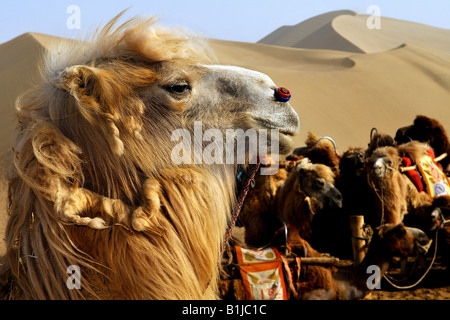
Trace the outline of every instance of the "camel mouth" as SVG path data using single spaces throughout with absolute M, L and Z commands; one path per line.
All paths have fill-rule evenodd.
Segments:
M 417 242 L 416 243 L 415 242 L 418 253 L 422 255 L 426 255 L 428 252 L 433 242 L 434 241 L 430 239 L 427 244 L 422 245 Z
M 298 120 L 296 125 L 292 123 L 287 125 L 281 125 L 274 121 L 259 117 L 253 117 L 254 120 L 265 129 L 277 130 L 279 133 L 285 136 L 292 137 L 296 135 L 299 129 L 298 122 Z M 294 121 L 289 121 L 292 122 Z
M 365 171 L 363 164 L 362 166 L 356 168 L 355 172 L 356 174 L 356 176 L 361 177 L 364 175 Z
M 415 248 L 419 254 L 421 254 L 425 255 L 428 251 L 430 248 L 433 241 L 429 239 L 427 235 L 421 230 L 417 228 L 407 227 L 406 227 L 409 233 L 410 232 L 414 238 Z

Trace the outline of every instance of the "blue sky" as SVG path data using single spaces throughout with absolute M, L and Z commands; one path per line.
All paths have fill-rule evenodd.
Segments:
M 255 42 L 262 38 L 282 25 L 293 25 L 319 14 L 340 9 L 349 9 L 365 14 L 369 5 L 378 5 L 382 16 L 422 23 L 442 28 L 450 29 L 450 0 L 409 1 L 399 0 L 286 0 L 282 1 L 266 0 L 151 0 L 144 1 L 138 0 L 44 0 L 37 1 L 23 0 L 14 1 L 2 1 L 2 9 L 0 13 L 0 44 L 26 32 L 38 32 L 52 35 L 75 38 L 104 24 L 122 10 L 130 8 L 124 17 L 129 18 L 138 15 L 151 16 L 155 15 L 159 16 L 162 24 L 186 27 L 209 38 L 238 41 Z M 80 29 L 68 29 L 67 22 L 71 15 L 66 11 L 72 4 L 80 8 Z

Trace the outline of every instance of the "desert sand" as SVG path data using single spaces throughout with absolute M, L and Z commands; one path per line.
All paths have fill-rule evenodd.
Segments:
M 367 147 L 370 131 L 374 126 L 381 132 L 394 135 L 399 127 L 411 124 L 416 115 L 423 114 L 437 119 L 450 131 L 450 31 L 415 23 L 387 18 L 381 18 L 381 29 L 367 29 L 366 22 L 369 16 L 348 10 L 342 10 L 328 13 L 309 19 L 294 26 L 283 26 L 256 43 L 246 43 L 211 39 L 210 43 L 221 64 L 236 65 L 266 73 L 280 86 L 288 88 L 292 94 L 291 104 L 299 114 L 301 121 L 301 129 L 295 140 L 295 146 L 302 146 L 309 130 L 320 136 L 330 136 L 335 140 L 339 154 L 349 147 Z M 3 179 L 10 165 L 11 148 L 16 126 L 14 107 L 16 97 L 31 86 L 38 73 L 38 61 L 51 44 L 62 40 L 56 37 L 29 32 L 0 45 L 0 167 Z M 1 196 L 0 203 L 0 254 L 5 251 L 3 230 L 7 216 L 5 180 L 0 185 Z M 450 298 L 448 287 L 443 295 L 436 298 Z

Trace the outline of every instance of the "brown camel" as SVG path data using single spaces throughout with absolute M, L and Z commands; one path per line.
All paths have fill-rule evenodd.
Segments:
M 18 133 L 14 148 L 14 170 L 9 181 L 10 216 L 6 230 L 7 255 L 1 260 L 0 271 L 3 297 L 15 299 L 73 299 L 94 298 L 119 299 L 217 299 L 218 262 L 228 222 L 235 204 L 235 177 L 239 163 L 207 162 L 207 151 L 225 150 L 225 141 L 218 139 L 230 130 L 234 132 L 271 129 L 264 142 L 271 148 L 278 143 L 275 153 L 287 154 L 291 148 L 291 137 L 299 128 L 298 116 L 288 102 L 280 102 L 275 93 L 277 87 L 267 75 L 241 68 L 213 65 L 214 58 L 203 40 L 188 33 L 156 26 L 153 19 L 132 19 L 118 26 L 119 15 L 98 32 L 91 41 L 80 43 L 62 43 L 60 47 L 50 51 L 41 67 L 42 75 L 34 88 L 17 101 Z M 74 291 L 68 271 L 81 272 L 80 289 Z M 209 139 L 195 140 L 199 123 Z M 237 155 L 237 142 L 226 155 Z M 252 153 L 247 146 L 239 155 Z
M 321 164 L 303 163 L 299 163 L 292 171 L 283 185 L 278 189 L 277 198 L 277 214 L 280 220 L 297 229 L 301 237 L 307 239 L 311 236 L 312 230 L 311 225 L 314 215 L 321 209 L 328 207 L 342 207 L 342 197 L 340 193 L 334 185 L 334 174 L 329 166 Z
M 276 231 L 282 226 L 282 221 L 300 226 L 305 235 L 311 235 L 311 225 L 314 214 L 322 208 L 339 207 L 343 203 L 339 192 L 334 186 L 334 175 L 330 168 L 321 164 L 304 163 L 288 169 L 280 168 L 275 175 L 256 175 L 255 188 L 250 190 L 243 207 L 240 218 L 245 229 L 245 242 L 247 246 L 258 248 L 270 244 L 276 235 Z
M 371 131 L 370 140 L 367 148 L 364 155 L 366 159 L 370 158 L 374 150 L 378 149 L 377 148 L 389 146 L 395 147 L 397 146 L 395 141 L 393 137 L 387 134 L 381 133 L 379 133 L 377 129 L 373 128 Z
M 281 227 L 281 223 L 276 214 L 276 196 L 278 188 L 284 183 L 288 175 L 288 171 L 284 168 L 280 168 L 274 175 L 264 175 L 258 174 L 255 178 L 255 187 L 249 191 L 245 200 L 240 216 L 242 224 L 245 228 L 245 242 L 248 247 L 261 247 L 269 244 L 272 240 L 276 230 Z
M 376 148 L 370 157 L 366 159 L 365 168 L 369 186 L 376 204 L 377 212 L 380 224 L 389 223 L 398 224 L 402 222 L 405 214 L 417 207 L 430 204 L 430 200 L 428 196 L 425 192 L 419 192 L 407 176 L 400 172 L 401 161 L 399 152 L 396 147 L 388 146 Z
M 412 125 L 400 128 L 396 131 L 395 139 L 398 144 L 403 144 L 415 140 L 429 144 L 434 150 L 437 157 L 444 153 L 449 155 L 441 161 L 441 163 L 446 173 L 450 172 L 450 143 L 445 129 L 440 122 L 436 119 L 431 118 L 424 115 L 417 115 Z
M 306 300 L 324 299 L 351 300 L 364 298 L 368 294 L 378 285 L 382 277 L 387 270 L 393 257 L 406 257 L 414 255 L 418 250 L 423 253 L 423 246 L 429 245 L 429 240 L 425 233 L 419 229 L 406 227 L 402 224 L 384 224 L 376 229 L 372 238 L 366 255 L 363 261 L 357 267 L 328 267 L 317 265 L 307 265 L 303 271 L 305 281 L 298 283 L 298 287 L 297 299 L 308 299 Z M 308 248 L 312 256 L 321 255 Z

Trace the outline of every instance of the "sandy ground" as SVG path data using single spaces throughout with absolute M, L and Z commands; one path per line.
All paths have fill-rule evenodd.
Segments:
M 430 271 L 430 272 L 418 286 L 407 290 L 400 290 L 393 287 L 383 279 L 381 283 L 381 290 L 375 290 L 365 299 L 370 300 L 450 300 L 450 276 L 448 271 L 435 268 Z
M 275 31 L 257 43 L 245 43 L 210 39 L 210 44 L 216 53 L 219 63 L 241 66 L 266 73 L 280 86 L 287 87 L 292 93 L 291 103 L 301 118 L 301 129 L 294 141 L 295 147 L 302 146 L 309 130 L 320 136 L 330 136 L 335 140 L 339 153 L 343 153 L 348 147 L 367 147 L 370 131 L 374 126 L 381 132 L 393 135 L 399 127 L 411 124 L 418 113 L 438 119 L 446 128 L 450 128 L 450 109 L 448 105 L 450 98 L 450 31 L 405 21 L 383 18 L 380 30 L 369 30 L 365 25 L 367 17 L 347 10 L 316 16 L 295 26 L 285 26 Z M 14 108 L 16 97 L 30 87 L 38 73 L 37 64 L 42 53 L 62 39 L 53 36 L 31 33 L 26 33 L 0 46 L 0 169 L 5 170 L 10 164 L 9 160 L 16 123 Z M 370 299 L 449 299 L 449 284 L 436 281 L 414 290 L 397 292 L 385 289 L 371 293 Z M 4 229 L 6 221 L 6 183 L 0 180 L 0 239 L 4 238 Z M 4 241 L 0 241 L 0 253 L 4 252 Z

